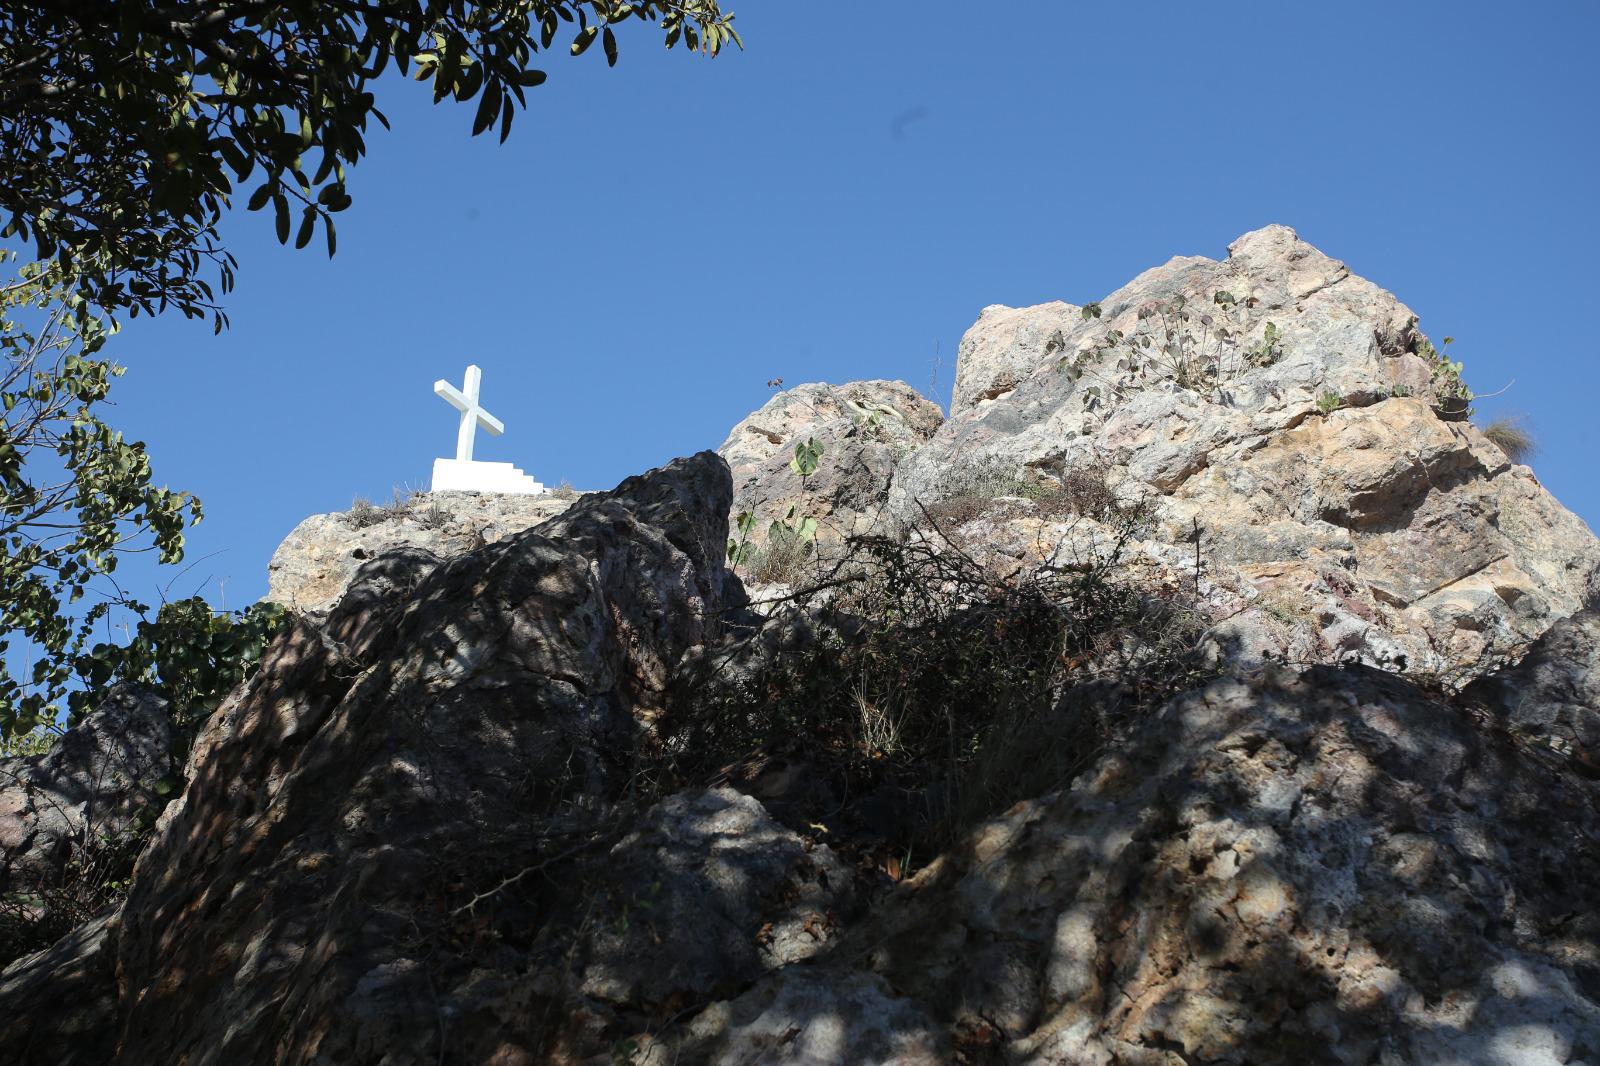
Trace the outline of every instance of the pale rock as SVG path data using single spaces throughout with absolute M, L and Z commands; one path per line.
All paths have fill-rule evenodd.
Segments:
M 929 1016 L 951 1037 L 988 1044 L 996 1060 L 1030 1064 L 1201 1061 L 1225 1063 L 1589 1062 L 1600 1052 L 1600 927 L 1586 901 L 1600 872 L 1600 809 L 1580 781 L 1552 774 L 1448 705 L 1434 702 L 1401 680 L 1369 670 L 1320 667 L 1306 673 L 1223 679 L 1148 716 L 1127 745 L 1107 754 L 1068 791 L 1018 805 L 901 887 L 845 935 L 822 966 L 777 973 L 744 998 L 766 1004 L 807 996 L 809 1017 L 849 1017 L 863 974 L 878 976 L 904 1000 L 913 1035 L 926 1043 Z M 739 1028 L 718 1015 L 718 1026 L 735 1033 L 764 1031 L 753 1018 Z
M 1195 581 L 1192 543 L 1199 527 L 1203 576 L 1218 587 L 1209 613 L 1242 662 L 1267 656 L 1317 661 L 1353 655 L 1368 662 L 1404 660 L 1466 680 L 1500 664 L 1582 605 L 1600 570 L 1600 544 L 1584 523 L 1554 500 L 1526 466 L 1513 465 L 1477 428 L 1441 406 L 1414 314 L 1394 297 L 1277 225 L 1239 237 L 1226 260 L 1182 257 L 1146 272 L 1101 302 L 1102 317 L 1086 319 L 1066 303 L 1019 309 L 987 307 L 965 343 L 953 416 L 900 464 L 891 483 L 889 511 L 906 521 L 945 496 L 962 468 L 982 465 L 1059 480 L 1081 470 L 1103 469 L 1121 499 L 1147 501 L 1155 523 L 1135 552 L 1164 560 L 1170 582 Z M 1237 345 L 1218 345 L 1217 375 L 1188 388 L 1159 366 L 1142 376 L 1117 367 L 1118 354 L 1085 356 L 1081 377 L 1062 367 L 1116 330 L 1135 335 L 1142 307 L 1184 296 L 1194 336 L 1205 330 L 1200 314 L 1224 321 L 1218 291 L 1239 300 Z M 1083 523 L 1012 514 L 1016 528 L 1006 531 L 1002 506 L 970 540 L 1015 558 L 1048 556 Z M 1269 322 L 1279 333 L 1275 359 L 1252 362 L 1245 353 L 1263 343 Z M 1317 403 L 1324 391 L 1339 394 L 1343 407 L 1325 413 Z
M 838 386 L 819 383 L 803 384 L 781 392 L 735 426 L 718 451 L 731 467 L 735 489 L 733 515 L 748 511 L 757 519 L 753 543 L 763 540 L 770 522 L 783 519 L 793 504 L 797 515 L 817 518 L 820 537 L 837 539 L 873 528 L 880 521 L 897 465 L 932 436 L 944 419 L 941 411 L 901 381 L 867 381 Z M 814 439 L 824 448 L 817 470 L 805 483 L 790 467 L 797 445 Z
M 417 549 L 439 559 L 452 558 L 533 527 L 567 510 L 574 496 L 449 492 L 420 494 L 399 505 L 356 507 L 350 511 L 313 515 L 300 522 L 275 551 L 268 566 L 269 590 L 266 599 L 300 612 L 323 612 L 336 604 L 364 564 L 400 549 Z
M 1014 308 L 1003 305 L 990 305 L 982 310 L 978 322 L 969 329 L 960 342 L 952 400 L 952 411 L 957 412 L 981 406 L 1013 391 L 1021 380 L 1047 363 L 1051 359 L 1045 349 L 1056 330 L 1067 331 L 1079 323 L 1081 308 L 1058 301 L 1032 307 Z

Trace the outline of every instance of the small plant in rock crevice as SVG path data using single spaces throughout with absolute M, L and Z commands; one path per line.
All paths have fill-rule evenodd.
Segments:
M 1282 334 L 1275 322 L 1265 322 L 1259 341 L 1244 348 L 1244 337 L 1255 328 L 1250 315 L 1255 299 L 1238 300 L 1229 291 L 1217 290 L 1208 309 L 1193 308 L 1183 294 L 1142 304 L 1137 313 L 1137 325 L 1130 334 L 1113 328 L 1076 353 L 1062 355 L 1056 366 L 1074 382 L 1088 376 L 1093 381 L 1082 389 L 1084 410 L 1095 411 L 1109 399 L 1121 400 L 1131 390 L 1157 378 L 1166 378 L 1185 390 L 1208 393 L 1250 369 L 1261 369 L 1283 358 Z M 1065 351 L 1067 341 L 1059 329 L 1045 342 L 1046 356 Z M 1102 317 L 1101 304 L 1089 303 L 1080 310 L 1085 322 Z
M 1116 524 L 1145 525 L 1147 506 L 1123 499 L 1113 486 L 1112 466 L 1103 458 L 1051 458 L 1020 469 L 1004 458 L 994 457 L 958 465 L 938 483 L 936 499 L 923 505 L 929 518 L 941 528 L 952 529 L 991 511 L 994 500 L 1014 497 L 1032 504 L 1028 512 L 1044 520 L 1062 521 L 1079 516 Z
M 1454 341 L 1454 337 L 1445 337 L 1437 349 L 1427 338 L 1418 338 L 1414 351 L 1430 365 L 1431 381 L 1443 413 L 1471 417 L 1474 411 L 1471 404 L 1476 396 L 1463 379 L 1463 362 L 1449 358 L 1447 350 Z
M 1331 389 L 1323 389 L 1318 393 L 1316 401 L 1317 409 L 1323 416 L 1327 416 L 1340 409 L 1344 404 L 1344 399 L 1340 393 Z
M 802 575 L 814 549 L 820 524 L 816 517 L 802 512 L 798 503 L 792 503 L 782 519 L 772 519 L 766 531 L 766 544 L 758 546 L 752 543 L 757 518 L 749 511 L 741 512 L 735 519 L 733 536 L 727 541 L 726 556 L 729 564 L 736 574 L 740 566 L 748 566 L 750 579 L 763 583 L 791 583 Z M 816 474 L 825 451 L 824 446 L 813 437 L 796 444 L 789 468 L 801 479 L 803 497 L 808 491 L 810 478 Z

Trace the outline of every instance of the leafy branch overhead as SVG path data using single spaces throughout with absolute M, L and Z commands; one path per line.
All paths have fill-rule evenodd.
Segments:
M 216 224 L 235 196 L 247 188 L 246 207 L 273 211 L 278 239 L 304 247 L 321 227 L 330 256 L 337 246 L 333 216 L 351 205 L 347 169 L 363 157 L 369 121 L 386 122 L 372 91 L 381 77 L 405 75 L 429 84 L 434 101 L 476 101 L 472 133 L 497 129 L 503 141 L 530 90 L 547 80 L 537 55 L 559 45 L 578 56 L 599 42 L 609 64 L 618 61 L 617 30 L 631 22 L 655 22 L 667 45 L 714 56 L 739 36 L 715 0 L 245 0 L 25 0 L 0 9 L 0 211 L 5 239 L 33 242 L 40 260 L 55 259 L 93 308 L 153 314 L 173 306 L 189 317 L 212 316 L 218 330 L 227 322 L 216 297 L 233 284 L 235 262 L 219 241 Z

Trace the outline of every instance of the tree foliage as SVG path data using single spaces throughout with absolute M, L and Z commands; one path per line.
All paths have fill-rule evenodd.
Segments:
M 334 215 L 351 205 L 347 168 L 363 157 L 369 121 L 384 122 L 373 88 L 390 71 L 430 84 L 434 100 L 476 101 L 471 130 L 507 136 L 528 91 L 547 78 L 534 61 L 561 39 L 576 56 L 599 41 L 608 63 L 618 60 L 617 28 L 628 22 L 657 21 L 667 43 L 714 55 L 738 37 L 716 0 L 83 0 L 21 0 L 0 10 L 0 204 L 6 237 L 34 243 L 39 260 L 53 259 L 95 307 L 151 313 L 174 307 L 190 317 L 212 314 L 219 330 L 227 321 L 216 299 L 232 285 L 235 264 L 218 239 L 217 222 L 240 189 L 250 210 L 272 209 L 279 241 L 305 246 L 320 226 L 330 255 L 335 247 Z
M 374 93 L 379 79 L 409 77 L 430 86 L 434 102 L 473 102 L 471 132 L 509 135 L 516 112 L 547 76 L 535 60 L 559 45 L 578 56 L 595 46 L 614 65 L 623 24 L 655 22 L 667 45 L 713 56 L 738 37 L 716 0 L 23 0 L 0 7 L 0 251 L 9 266 L 24 249 L 33 259 L 0 274 L 0 401 L 0 485 L 0 737 L 53 722 L 63 707 L 76 714 L 107 685 L 126 678 L 157 686 L 181 713 L 205 714 L 244 672 L 279 619 L 268 610 L 221 616 L 196 598 L 152 609 L 126 595 L 113 579 L 118 558 L 131 550 L 155 552 L 164 563 L 182 559 L 185 528 L 202 516 L 196 498 L 155 485 L 145 445 L 127 440 L 99 414 L 120 368 L 103 355 L 120 317 L 167 311 L 228 324 L 220 299 L 232 287 L 236 263 L 219 239 L 218 222 L 239 197 L 250 211 L 270 209 L 279 241 L 305 247 L 321 228 L 328 255 L 336 250 L 334 215 L 350 206 L 349 168 L 364 156 L 369 122 L 386 123 Z M 108 629 L 113 607 L 140 619 L 124 644 L 93 638 Z M 18 676 L 14 666 L 24 653 L 33 663 Z

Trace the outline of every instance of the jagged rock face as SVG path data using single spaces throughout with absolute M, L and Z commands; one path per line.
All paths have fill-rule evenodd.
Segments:
M 990 305 L 983 309 L 978 320 L 963 337 L 959 346 L 952 400 L 952 414 L 964 412 L 1014 391 L 1020 382 L 1053 357 L 1046 349 L 1056 331 L 1069 332 L 1081 324 L 1080 307 L 1059 301 L 1016 309 L 1005 305 Z
M 1492 708 L 1512 731 L 1544 743 L 1568 757 L 1592 776 L 1600 777 L 1600 608 L 1592 607 L 1556 624 L 1534 645 L 1520 662 L 1508 669 L 1472 682 L 1463 696 Z
M 151 817 L 163 801 L 159 790 L 175 769 L 171 752 L 171 724 L 166 701 L 126 686 L 117 686 L 100 706 L 67 732 L 44 754 L 0 760 L 0 894 L 28 898 L 44 886 L 59 884 L 75 848 L 121 839 L 132 831 L 140 817 Z
M 838 386 L 816 383 L 800 385 L 778 394 L 734 427 L 718 452 L 730 465 L 734 480 L 734 515 L 746 511 L 757 517 L 755 541 L 763 540 L 768 524 L 784 517 L 792 503 L 800 514 L 819 519 L 819 536 L 839 538 L 874 527 L 881 517 L 895 469 L 904 458 L 929 440 L 943 421 L 942 411 L 901 381 L 867 381 Z M 824 449 L 817 471 L 805 483 L 790 467 L 796 444 L 815 439 Z
M 1350 654 L 1372 661 L 1395 653 L 1437 669 L 1466 669 L 1517 648 L 1579 608 L 1600 565 L 1600 542 L 1544 490 L 1526 467 L 1513 464 L 1455 409 L 1449 371 L 1431 357 L 1409 308 L 1278 225 L 1241 236 L 1225 261 L 1182 257 L 1147 272 L 1101 302 L 1101 318 L 1069 314 L 1070 305 L 987 310 L 962 350 L 968 360 L 952 418 L 894 473 L 890 509 L 905 517 L 948 494 L 944 487 L 963 466 L 987 464 L 1059 478 L 1078 470 L 1103 468 L 1115 493 L 1153 501 L 1155 529 L 1135 550 L 1192 584 L 1195 530 L 1201 535 L 1202 593 L 1244 660 L 1270 654 L 1317 661 Z M 1021 513 L 989 523 L 978 540 L 1009 555 L 1046 555 L 1085 527 L 1081 518 L 1065 524 Z
M 716 634 L 723 593 L 725 520 L 731 496 L 726 467 L 704 452 L 579 502 L 560 518 L 432 567 L 405 597 L 346 596 L 324 625 L 302 619 L 270 648 L 256 677 L 218 712 L 195 745 L 187 793 L 167 810 L 138 866 L 116 943 L 121 1015 L 119 1063 L 436 1062 L 445 1027 L 461 1061 L 516 1062 L 531 1003 L 501 1003 L 507 980 L 531 964 L 521 950 L 544 919 L 508 881 L 559 907 L 572 904 L 538 877 L 539 866 L 593 829 L 629 782 L 632 749 L 659 703 L 667 672 L 686 650 Z M 473 1016 L 495 1002 L 508 1014 L 491 1023 Z
M 1237 673 L 1136 716 L 1104 739 L 1070 788 L 1015 805 L 895 885 L 848 831 L 777 814 L 733 770 L 647 804 L 633 790 L 658 761 L 665 691 L 718 660 L 783 654 L 802 624 L 724 635 L 719 615 L 740 597 L 722 562 L 732 484 L 721 459 L 705 452 L 581 501 L 543 525 L 448 560 L 412 546 L 366 563 L 326 618 L 298 618 L 195 739 L 185 793 L 163 812 L 124 907 L 0 973 L 0 1060 L 19 1063 L 412 1064 L 892 1064 L 1491 1063 L 1539 1066 L 1600 1060 L 1600 788 L 1574 759 L 1393 677 L 1363 668 Z M 1486 691 L 1593 711 L 1591 618 L 1580 617 L 1548 636 L 1537 659 L 1484 684 Z
M 1600 1050 L 1600 921 L 1590 899 L 1600 871 L 1600 795 L 1395 678 L 1360 669 L 1319 668 L 1304 675 L 1224 680 L 1169 705 L 1065 792 L 1021 804 L 918 874 L 843 937 L 821 965 L 780 971 L 737 998 L 704 1011 L 677 1041 L 663 1041 L 664 1061 L 799 1063 L 859 1061 L 911 1064 L 957 1061 L 1059 1064 L 1516 1062 L 1528 1066 L 1596 1060 Z
M 347 512 L 314 515 L 305 519 L 286 537 L 270 559 L 268 600 L 301 612 L 322 612 L 336 604 L 360 569 L 366 562 L 383 557 L 402 547 L 423 551 L 442 559 L 452 558 L 523 531 L 565 511 L 573 500 L 548 494 L 540 496 L 446 492 L 422 494 L 399 506 L 357 508 Z

